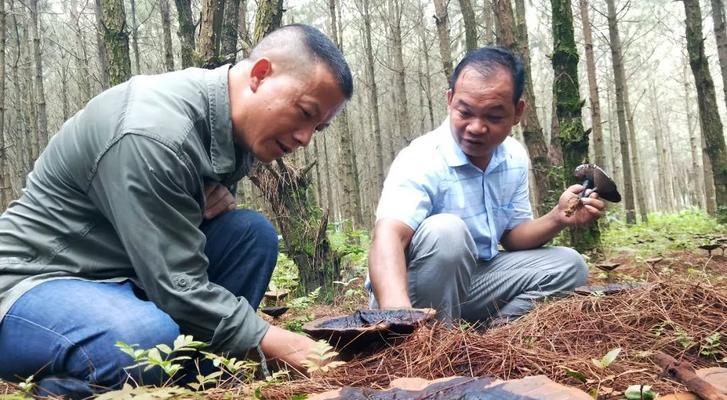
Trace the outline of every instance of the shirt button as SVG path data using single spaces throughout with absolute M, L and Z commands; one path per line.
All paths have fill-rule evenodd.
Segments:
M 186 287 L 187 286 L 187 282 L 186 279 L 183 278 L 179 278 L 177 282 L 178 286 L 182 287 Z

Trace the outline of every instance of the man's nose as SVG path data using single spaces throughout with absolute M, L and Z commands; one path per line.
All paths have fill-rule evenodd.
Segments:
M 293 137 L 299 146 L 305 147 L 309 144 L 316 129 L 307 127 L 298 130 L 294 132 Z
M 486 124 L 482 121 L 478 119 L 476 119 L 470 123 L 467 128 L 470 132 L 471 134 L 480 135 L 484 134 L 487 132 L 487 128 Z

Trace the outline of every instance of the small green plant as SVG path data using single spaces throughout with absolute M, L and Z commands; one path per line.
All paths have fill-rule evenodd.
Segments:
M 325 340 L 318 340 L 315 344 L 311 352 L 302 363 L 307 369 L 307 374 L 313 374 L 319 372 L 324 373 L 341 366 L 345 364 L 345 362 L 339 361 L 335 361 L 335 357 L 340 353 L 335 352 L 331 346 Z
M 155 367 L 159 367 L 163 373 L 171 380 L 182 368 L 181 361 L 192 359 L 189 356 L 177 354 L 188 352 L 193 352 L 207 345 L 203 342 L 196 341 L 189 335 L 180 335 L 175 340 L 172 348 L 165 344 L 160 344 L 150 349 L 138 349 L 136 345 L 130 345 L 123 342 L 117 342 L 116 345 L 121 351 L 131 356 L 135 364 L 125 369 L 131 369 L 140 367 L 144 367 L 145 372 Z
M 721 335 L 719 332 L 715 332 L 707 337 L 706 337 L 701 345 L 700 354 L 704 356 L 716 356 L 720 353 L 721 341 Z
M 582 383 L 586 383 L 587 379 L 586 375 L 579 371 L 570 368 L 565 366 L 560 366 L 565 372 L 568 376 L 573 378 L 577 380 Z
M 613 363 L 621 351 L 621 347 L 615 348 L 610 351 L 606 354 L 599 360 L 595 359 L 592 359 L 592 363 L 596 366 L 602 369 L 606 369 Z
M 691 347 L 696 344 L 693 337 L 688 334 L 684 329 L 679 326 L 675 326 L 675 338 L 676 342 L 686 349 Z
M 656 399 L 657 393 L 652 390 L 650 385 L 631 385 L 625 390 L 624 395 L 627 400 L 651 400 Z

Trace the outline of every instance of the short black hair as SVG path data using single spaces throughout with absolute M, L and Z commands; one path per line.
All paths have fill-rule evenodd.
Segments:
M 525 77 L 523 64 L 521 58 L 507 48 L 501 47 L 484 47 L 475 50 L 467 54 L 459 63 L 452 74 L 449 83 L 449 89 L 453 91 L 460 74 L 466 67 L 471 67 L 486 77 L 497 68 L 503 68 L 511 73 L 514 86 L 513 102 L 517 103 L 521 97 L 524 89 Z
M 353 78 L 349 66 L 340 50 L 328 37 L 315 27 L 303 24 L 292 24 L 282 27 L 281 29 L 293 28 L 298 30 L 302 33 L 304 41 L 308 51 L 313 55 L 317 62 L 321 62 L 327 67 L 337 81 L 340 89 L 347 100 L 351 98 L 353 93 Z

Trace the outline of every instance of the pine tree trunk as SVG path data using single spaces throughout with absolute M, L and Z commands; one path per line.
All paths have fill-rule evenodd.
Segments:
M 241 0 L 226 0 L 225 5 L 223 22 L 221 48 L 221 55 L 225 61 L 234 64 L 236 60 L 237 50 L 240 10 Z M 246 7 L 243 0 L 242 7 Z
M 443 67 L 443 72 L 445 76 L 445 80 L 448 81 L 451 77 L 453 69 L 450 40 L 450 34 L 449 19 L 447 7 L 448 1 L 446 0 L 434 0 L 435 13 L 434 17 L 438 35 L 440 55 Z
M 29 0 L 32 25 L 31 29 L 33 46 L 33 54 L 35 70 L 35 99 L 37 110 L 37 118 L 39 146 L 40 151 L 45 148 L 48 142 L 48 126 L 45 94 L 43 76 L 43 61 L 41 53 L 40 24 L 38 16 L 38 7 L 37 0 Z
M 716 190 L 714 182 L 712 166 L 711 165 L 711 161 L 707 152 L 707 144 L 704 133 L 701 137 L 702 159 L 704 168 L 705 188 L 706 210 L 709 215 L 716 215 L 717 211 Z
M 711 0 L 713 25 L 718 52 L 718 56 L 723 85 L 724 100 L 727 105 L 727 25 L 725 21 L 724 7 L 723 0 Z
M 360 200 L 361 199 L 359 180 L 356 162 L 356 156 L 353 150 L 353 140 L 349 125 L 349 116 L 348 111 L 344 108 L 340 113 L 334 122 L 339 140 L 339 160 L 340 170 L 343 176 L 342 182 L 343 190 L 343 207 L 345 216 L 352 219 L 353 225 L 346 228 L 350 229 L 363 226 L 363 218 Z M 343 51 L 342 36 L 343 32 L 339 32 L 337 14 L 336 12 L 337 0 L 328 0 L 329 11 L 329 15 L 331 19 L 331 36 L 335 44 Z
M 102 30 L 106 47 L 106 56 L 109 63 L 109 85 L 114 86 L 128 80 L 131 76 L 131 65 L 129 53 L 129 39 L 126 30 L 126 19 L 123 0 L 101 0 L 101 26 L 98 28 Z
M 700 154 L 701 148 L 701 134 L 699 125 L 694 123 L 694 116 L 692 112 L 692 102 L 688 71 L 688 61 L 683 57 L 683 70 L 684 104 L 688 124 L 687 129 L 689 133 L 691 156 L 691 169 L 690 174 L 693 178 L 694 182 L 694 200 L 697 207 L 706 210 L 706 190 L 704 182 L 704 168 L 701 164 L 701 158 Z
M 129 0 L 130 4 L 131 18 L 132 22 L 131 31 L 131 39 L 134 56 L 135 74 L 141 74 L 140 63 L 140 54 L 138 42 L 138 28 L 136 16 L 136 0 Z
M 72 0 L 70 6 L 70 13 L 73 20 L 73 26 L 77 44 L 80 48 L 80 54 L 76 56 L 77 66 L 81 75 L 78 81 L 81 97 L 79 103 L 84 104 L 91 98 L 91 83 L 92 81 L 88 66 L 90 62 L 86 49 L 86 42 L 85 37 L 81 28 L 80 15 L 77 8 L 78 7 L 77 0 Z
M 169 72 L 174 70 L 174 63 L 171 30 L 171 21 L 169 0 L 160 0 L 160 12 L 163 35 L 163 54 L 165 70 Z
M 683 0 L 685 6 L 687 47 L 691 68 L 694 75 L 702 130 L 707 146 L 707 153 L 711 162 L 715 191 L 718 221 L 727 223 L 727 150 L 724 137 L 723 128 L 718 111 L 714 86 L 709 70 L 708 62 L 704 50 L 701 11 L 697 0 Z
M 392 67 L 394 74 L 396 104 L 399 126 L 399 144 L 402 148 L 412 135 L 410 124 L 408 97 L 406 87 L 406 73 L 403 56 L 403 49 L 401 27 L 401 22 L 403 15 L 403 7 L 399 0 L 388 0 L 390 17 L 392 53 Z
M 200 29 L 197 44 L 195 65 L 203 67 L 212 67 L 219 64 L 219 38 L 221 33 L 222 21 L 224 6 L 224 0 L 204 0 L 200 23 Z
M 592 131 L 594 146 L 595 163 L 603 168 L 606 168 L 606 158 L 603 141 L 602 124 L 601 117 L 600 104 L 596 74 L 595 60 L 593 50 L 593 43 L 588 0 L 580 0 L 580 8 L 583 31 L 587 71 L 589 86 L 589 94 L 591 117 Z
M 483 12 L 484 34 L 484 41 L 485 45 L 491 46 L 495 43 L 494 26 L 493 0 L 483 0 Z
M 578 73 L 577 74 L 578 56 L 575 42 L 570 0 L 551 0 L 554 43 L 552 61 L 554 72 L 553 90 L 556 103 L 556 112 L 559 128 L 559 137 L 562 150 L 564 171 L 563 178 L 567 184 L 578 183 L 573 174 L 575 167 L 588 160 L 588 148 L 589 140 L 588 133 L 583 129 L 581 112 L 582 102 L 579 96 Z M 596 250 L 600 247 L 600 232 L 597 222 L 587 227 L 579 227 L 570 229 L 571 244 L 577 251 Z
M 419 23 L 418 27 L 419 45 L 419 52 L 424 56 L 424 70 L 420 77 L 420 82 L 422 82 L 422 87 L 421 89 L 425 94 L 427 102 L 426 107 L 428 116 L 429 124 L 427 128 L 422 130 L 422 132 L 426 131 L 433 130 L 435 126 L 434 113 L 434 108 L 432 98 L 432 91 L 430 55 L 430 45 L 427 36 L 426 23 L 424 15 L 424 7 L 420 3 L 419 12 Z
M 518 14 L 517 24 L 514 18 L 510 0 L 495 0 L 495 18 L 499 21 L 498 25 L 501 29 L 497 33 L 498 44 L 511 49 L 517 49 L 522 57 L 525 71 L 525 78 L 526 84 L 523 96 L 526 104 L 525 114 L 521 120 L 523 137 L 530 157 L 534 179 L 534 193 L 537 215 L 544 215 L 554 207 L 562 191 L 562 185 L 559 177 L 553 173 L 553 166 L 550 162 L 547 145 L 536 111 L 536 101 L 531 80 L 529 58 L 529 48 L 527 44 L 527 28 L 524 21 L 519 18 L 524 15 L 524 10 Z M 515 30 L 516 24 L 518 34 L 516 38 Z
M 463 19 L 463 23 L 465 28 L 465 44 L 466 52 L 468 53 L 478 48 L 477 39 L 477 25 L 475 13 L 470 0 L 459 0 L 460 7 Z
M 109 61 L 107 55 L 107 48 L 103 31 L 103 19 L 102 0 L 95 0 L 95 14 L 97 26 L 96 33 L 96 40 L 100 72 L 100 81 L 102 91 L 110 87 L 110 80 Z
M 255 27 L 253 33 L 253 42 L 256 43 L 263 37 L 281 25 L 283 11 L 283 0 L 258 0 L 258 6 L 255 18 Z
M 631 160 L 628 138 L 629 134 L 626 121 L 626 111 L 624 105 L 624 97 L 625 75 L 623 63 L 622 47 L 619 33 L 614 0 L 606 0 L 608 11 L 608 18 L 610 45 L 613 63 L 613 68 L 617 108 L 617 114 L 619 133 L 622 168 L 624 176 L 623 189 L 624 206 L 626 213 L 626 220 L 627 224 L 633 224 L 636 222 L 634 205 L 634 197 L 632 181 Z
M 376 180 L 375 185 L 377 188 L 383 185 L 385 171 L 384 168 L 384 153 L 382 139 L 381 124 L 379 112 L 379 107 L 378 90 L 375 75 L 373 51 L 371 37 L 371 27 L 370 0 L 361 0 L 361 9 L 364 28 L 364 48 L 366 60 L 365 65 L 368 84 L 368 102 L 371 108 L 371 117 L 373 125 L 373 133 L 375 145 L 376 173 Z
M 8 153 L 6 149 L 5 130 L 4 122 L 5 114 L 5 76 L 6 42 L 6 20 L 5 1 L 0 4 L 0 213 L 5 210 L 11 198 L 10 177 L 9 170 L 10 164 L 8 161 Z
M 175 0 L 175 4 L 177 9 L 178 23 L 179 27 L 178 31 L 178 35 L 180 42 L 180 52 L 182 68 L 187 68 L 194 65 L 194 57 L 195 41 L 194 39 L 195 27 L 192 16 L 191 0 Z
M 637 207 L 642 224 L 648 221 L 648 210 L 646 204 L 644 186 L 639 149 L 640 147 L 637 145 L 636 132 L 634 121 L 634 115 L 635 105 L 632 109 L 631 104 L 630 106 L 628 84 L 624 81 L 624 106 L 627 112 L 627 118 L 629 134 L 629 143 L 633 168 L 634 193 Z

